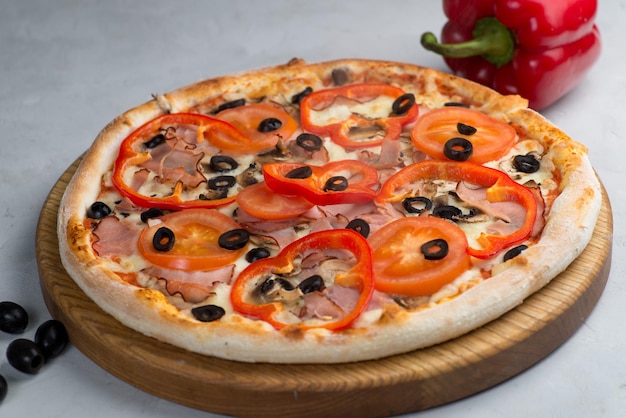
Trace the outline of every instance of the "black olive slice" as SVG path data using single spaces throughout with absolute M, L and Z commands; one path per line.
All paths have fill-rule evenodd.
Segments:
M 215 305 L 210 304 L 192 308 L 191 311 L 192 315 L 199 321 L 204 322 L 212 322 L 219 319 L 225 315 L 225 311 L 222 307 Z
M 343 68 L 336 68 L 332 70 L 331 75 L 334 85 L 339 86 L 341 86 L 349 82 L 350 76 L 347 69 Z
M 513 166 L 517 171 L 525 173 L 532 173 L 537 172 L 540 168 L 540 164 L 539 160 L 532 155 L 527 154 L 525 155 L 518 155 L 514 157 L 513 162 Z
M 214 171 L 219 172 L 223 172 L 232 170 L 236 169 L 239 165 L 233 158 L 228 156 L 222 155 L 216 155 L 211 157 L 209 164 L 209 167 Z
M 428 211 L 432 209 L 433 205 L 432 201 L 426 197 L 418 196 L 410 197 L 406 198 L 402 201 L 402 205 L 408 214 L 409 213 L 419 214 L 425 211 Z
M 466 103 L 459 102 L 455 102 L 451 101 L 452 102 L 448 102 L 444 103 L 444 106 L 447 107 L 457 107 L 470 108 L 470 105 Z
M 143 223 L 146 223 L 149 219 L 156 218 L 160 217 L 164 215 L 164 213 L 161 209 L 154 207 L 148 209 L 140 214 L 140 218 Z
M 313 92 L 313 89 L 309 86 L 308 85 L 305 89 L 298 93 L 292 96 L 291 103 L 295 105 L 299 104 L 303 98 L 307 96 Z
M 160 134 L 156 135 L 146 142 L 144 142 L 144 146 L 149 149 L 152 149 L 166 142 L 166 138 L 164 134 Z
M 247 252 L 245 259 L 250 263 L 252 263 L 261 259 L 267 258 L 270 256 L 270 252 L 267 248 L 261 247 L 256 247 Z
M 294 290 L 295 288 L 292 283 L 287 280 L 283 278 L 277 277 L 267 277 L 261 284 L 258 289 L 262 295 L 266 295 L 270 293 L 276 286 L 280 287 L 288 291 Z
M 458 137 L 454 137 L 447 141 L 444 146 L 444 155 L 451 160 L 456 161 L 467 161 L 472 155 L 473 151 L 473 147 L 471 142 L 464 138 Z
M 234 176 L 224 175 L 220 175 L 209 179 L 207 184 L 209 189 L 213 190 L 228 189 L 236 184 L 236 179 Z
M 421 250 L 426 260 L 434 261 L 435 260 L 440 260 L 446 257 L 449 251 L 448 243 L 442 239 L 435 239 L 425 243 L 421 246 Z
M 175 236 L 174 232 L 170 229 L 165 227 L 158 228 L 153 237 L 153 245 L 154 249 L 161 252 L 165 252 L 170 251 L 173 247 L 175 243 Z
M 250 237 L 249 232 L 244 229 L 239 228 L 222 233 L 218 239 L 218 245 L 223 248 L 229 250 L 237 250 L 243 248 L 248 242 Z
M 321 149 L 323 144 L 322 139 L 318 136 L 314 134 L 308 133 L 301 133 L 296 139 L 297 145 L 307 151 L 317 151 Z
M 100 201 L 96 201 L 88 208 L 87 213 L 87 217 L 94 219 L 99 220 L 107 216 L 112 212 L 108 205 Z
M 316 291 L 320 291 L 325 288 L 325 284 L 323 278 L 319 275 L 316 274 L 309 277 L 299 283 L 297 287 L 301 290 L 303 294 L 310 293 Z
M 341 176 L 334 176 L 329 178 L 325 184 L 323 189 L 326 193 L 326 191 L 343 191 L 347 189 L 349 185 L 348 181 L 345 177 Z
M 516 257 L 522 253 L 522 252 L 528 248 L 528 246 L 523 244 L 518 246 L 517 246 L 510 249 L 504 254 L 503 259 L 504 262 Z
M 407 113 L 412 107 L 415 103 L 415 97 L 413 93 L 407 93 L 400 96 L 393 102 L 392 107 L 393 114 L 397 115 L 401 115 Z
M 442 205 L 434 208 L 432 214 L 437 217 L 450 220 L 455 220 L 462 216 L 462 210 L 452 205 Z
M 368 223 L 362 219 L 358 218 L 356 218 L 352 220 L 346 225 L 346 229 L 351 229 L 357 232 L 361 235 L 366 238 L 369 236 L 370 231 L 370 227 Z
M 310 166 L 306 165 L 294 169 L 285 174 L 285 178 L 294 179 L 304 179 L 309 178 L 312 174 L 312 169 Z
M 258 131 L 262 133 L 267 133 L 275 131 L 279 129 L 282 125 L 282 121 L 276 118 L 266 118 L 260 122 L 258 127 L 257 128 Z
M 476 133 L 478 129 L 472 126 L 459 122 L 457 124 L 457 130 L 460 134 L 470 136 Z
M 245 105 L 245 99 L 241 98 L 239 99 L 238 99 L 223 103 L 220 105 L 218 107 L 213 113 L 216 114 L 224 110 L 225 110 L 238 107 Z

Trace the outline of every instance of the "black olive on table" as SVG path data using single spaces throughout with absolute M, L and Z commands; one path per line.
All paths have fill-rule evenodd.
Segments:
M 39 326 L 36 332 L 34 341 L 41 349 L 46 361 L 61 354 L 68 344 L 69 340 L 67 331 L 64 325 L 59 320 L 50 319 Z
M 13 334 L 18 334 L 23 332 L 26 328 L 29 322 L 29 317 L 27 311 L 20 305 L 16 303 L 8 301 L 0 302 L 0 330 Z
M 6 355 L 9 364 L 21 372 L 29 374 L 36 374 L 43 366 L 45 362 L 45 358 L 42 349 L 33 341 L 27 339 L 19 338 L 11 342 L 7 348 Z

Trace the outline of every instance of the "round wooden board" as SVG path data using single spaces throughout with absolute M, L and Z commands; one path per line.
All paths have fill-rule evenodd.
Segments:
M 239 363 L 195 354 L 145 336 L 126 327 L 104 312 L 83 293 L 66 273 L 60 261 L 56 231 L 57 211 L 64 190 L 78 164 L 78 160 L 65 172 L 52 189 L 42 209 L 37 230 L 36 251 L 43 295 L 52 316 L 64 322 L 74 345 L 88 357 L 113 375 L 149 393 L 191 407 L 222 414 L 246 417 L 382 417 L 422 410 L 454 401 L 482 391 L 516 375 L 544 358 L 572 335 L 589 315 L 604 289 L 610 271 L 612 238 L 612 217 L 609 200 L 604 190 L 600 216 L 591 241 L 581 256 L 572 263 L 567 270 L 515 309 L 483 327 L 454 340 L 428 348 L 379 360 L 335 365 L 284 365 Z

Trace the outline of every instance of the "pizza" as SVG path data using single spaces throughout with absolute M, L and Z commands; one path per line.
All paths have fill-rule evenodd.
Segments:
M 127 327 L 185 350 L 234 361 L 281 363 L 338 363 L 377 359 L 438 344 L 472 331 L 510 311 L 568 267 L 589 242 L 602 204 L 601 188 L 584 147 L 527 106 L 525 98 L 501 95 L 483 86 L 443 72 L 406 63 L 365 60 L 342 60 L 310 64 L 295 58 L 287 64 L 204 80 L 154 98 L 112 120 L 93 141 L 65 190 L 58 216 L 58 233 L 62 266 L 90 299 Z

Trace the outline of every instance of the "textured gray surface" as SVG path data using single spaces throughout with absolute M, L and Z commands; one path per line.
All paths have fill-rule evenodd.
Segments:
M 406 61 L 445 70 L 442 60 L 418 46 L 421 33 L 428 30 L 438 32 L 445 21 L 439 1 L 242 1 L 142 1 L 0 0 L 0 264 L 0 300 L 15 300 L 31 312 L 32 324 L 23 336 L 32 338 L 36 325 L 49 318 L 40 293 L 34 248 L 36 222 L 45 197 L 61 173 L 86 149 L 100 129 L 117 114 L 148 100 L 150 96 L 208 77 L 282 63 L 296 56 L 311 61 L 356 57 Z M 454 416 L 475 417 L 618 417 L 626 411 L 626 334 L 623 325 L 626 314 L 626 262 L 623 256 L 626 243 L 626 190 L 623 186 L 626 146 L 624 115 L 626 111 L 626 54 L 623 45 L 626 8 L 624 1 L 605 1 L 600 6 L 598 20 L 604 39 L 603 56 L 578 88 L 543 114 L 591 149 L 591 159 L 609 193 L 615 218 L 614 261 L 607 288 L 591 316 L 576 334 L 549 357 L 521 375 L 471 398 L 415 415 L 429 418 Z M 0 416 L 156 418 L 177 416 L 194 417 L 212 416 L 143 393 L 105 372 L 73 347 L 34 376 L 23 375 L 8 366 L 3 352 L 13 337 L 0 333 L 0 372 L 9 380 L 10 392 L 0 407 Z

